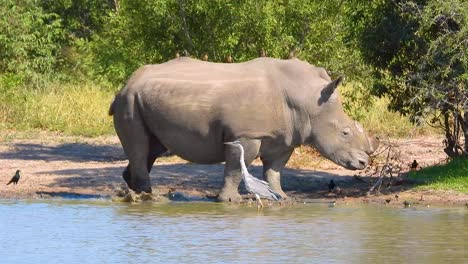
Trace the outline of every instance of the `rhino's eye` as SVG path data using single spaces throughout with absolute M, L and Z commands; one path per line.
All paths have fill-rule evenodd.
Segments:
M 347 136 L 351 135 L 351 129 L 347 127 L 348 128 L 344 128 L 341 132 L 344 137 L 349 137 Z

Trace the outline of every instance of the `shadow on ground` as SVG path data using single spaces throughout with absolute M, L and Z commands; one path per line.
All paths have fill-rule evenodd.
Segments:
M 325 172 L 300 169 L 286 169 L 283 171 L 282 182 L 283 189 L 291 196 L 297 196 L 303 198 L 322 198 L 329 197 L 328 186 L 329 181 L 333 179 L 342 191 L 341 196 L 354 197 L 361 197 L 365 196 L 367 191 L 376 179 L 375 177 L 362 177 L 358 179 L 351 175 L 337 175 Z M 191 194 L 216 193 L 220 190 L 223 184 L 223 164 L 209 165 L 204 165 L 188 163 L 177 163 L 179 164 L 156 165 L 151 174 L 151 181 L 155 189 L 159 188 L 162 189 L 174 188 L 178 191 Z M 112 188 L 120 185 L 123 181 L 121 176 L 124 166 L 119 167 L 89 168 L 72 169 L 38 172 L 42 173 L 68 176 L 59 178 L 55 181 L 48 187 L 86 188 L 98 190 L 104 188 Z M 412 185 L 392 186 L 388 187 L 385 180 L 381 190 L 382 193 L 393 192 L 398 188 L 398 190 L 407 189 Z M 249 169 L 253 175 L 259 177 L 262 172 L 262 166 L 250 166 Z M 240 193 L 246 193 L 244 186 L 241 184 Z
M 96 199 L 107 198 L 109 197 L 99 195 L 89 194 L 84 194 L 72 192 L 50 192 L 38 191 L 40 192 L 36 192 L 40 197 L 47 198 L 55 198 L 74 199 Z
M 25 143 L 17 143 L 12 145 L 12 150 L 4 153 L 0 153 L 0 159 L 17 159 L 28 160 L 65 161 L 114 161 L 123 160 L 126 158 L 120 145 L 96 145 L 84 143 L 67 143 L 56 145 L 49 145 Z

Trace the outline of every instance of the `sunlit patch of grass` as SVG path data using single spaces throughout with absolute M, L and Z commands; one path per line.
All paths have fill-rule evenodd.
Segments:
M 299 168 L 314 168 L 319 166 L 324 159 L 320 155 L 315 149 L 309 146 L 302 146 L 300 147 L 295 149 L 289 160 L 286 167 L 298 169 Z
M 425 135 L 437 133 L 436 130 L 424 124 L 420 126 L 413 125 L 407 116 L 403 116 L 396 112 L 388 111 L 389 99 L 385 97 L 379 98 L 370 94 L 370 92 L 362 84 L 355 82 L 350 82 L 340 88 L 341 96 L 344 108 L 348 115 L 357 120 L 365 127 L 367 131 L 372 132 L 382 137 L 403 138 Z
M 112 118 L 108 116 L 108 109 L 113 96 L 113 92 L 101 89 L 97 86 L 84 84 L 86 85 L 52 85 L 43 89 L 16 88 L 8 91 L 0 95 L 0 112 L 1 120 L 0 129 L 3 131 L 7 130 L 14 131 L 28 131 L 41 130 L 62 132 L 67 135 L 94 136 L 109 134 L 113 133 Z
M 434 129 L 426 125 L 416 126 L 409 121 L 409 118 L 398 113 L 389 111 L 387 107 L 390 101 L 386 98 L 375 98 L 375 100 L 367 113 L 360 122 L 362 123 L 367 130 L 385 137 L 391 137 L 402 138 L 433 134 L 437 132 Z
M 417 171 L 410 172 L 409 176 L 412 180 L 416 181 L 418 188 L 423 189 L 446 190 L 452 190 L 468 194 L 468 159 L 455 159 L 443 165 L 430 167 Z

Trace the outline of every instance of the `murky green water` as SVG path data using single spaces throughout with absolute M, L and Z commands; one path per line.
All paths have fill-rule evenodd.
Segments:
M 304 205 L 291 208 L 267 208 L 260 214 L 253 208 L 211 203 L 176 203 L 165 205 L 137 204 L 118 204 L 107 202 L 67 201 L 25 202 L 0 201 L 0 263 L 468 263 L 468 208 L 439 209 L 435 208 L 415 208 L 403 209 L 363 206 L 329 207 L 325 204 Z

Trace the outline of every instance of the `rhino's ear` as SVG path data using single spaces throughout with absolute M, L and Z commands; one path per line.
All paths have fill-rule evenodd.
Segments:
M 337 79 L 329 83 L 326 87 L 322 89 L 321 94 L 321 96 L 319 100 L 319 104 L 321 104 L 327 101 L 329 101 L 328 100 L 334 92 L 335 90 L 338 86 L 344 80 L 344 76 L 339 76 Z

